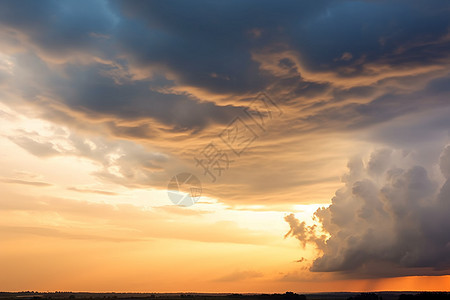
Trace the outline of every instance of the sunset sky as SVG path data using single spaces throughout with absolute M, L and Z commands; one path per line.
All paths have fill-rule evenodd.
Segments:
M 194 0 L 134 1 L 45 1 L 0 1 L 0 291 L 38 290 L 43 291 L 206 292 L 288 292 L 407 290 L 450 290 L 450 4 L 449 0 L 337 1 Z M 189 189 L 172 190 L 171 180 L 184 172 L 201 183 L 201 197 L 190 198 Z M 174 193 L 198 202 L 192 205 L 174 205 Z

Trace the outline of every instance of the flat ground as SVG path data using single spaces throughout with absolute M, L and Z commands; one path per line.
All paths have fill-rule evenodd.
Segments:
M 306 299 L 311 300 L 351 299 L 355 300 L 360 299 L 377 299 L 390 300 L 398 299 L 402 300 L 431 299 L 450 299 L 450 293 L 434 293 L 406 292 L 380 292 L 367 294 L 355 293 L 330 293 L 298 294 L 288 292 L 284 294 L 215 294 L 193 293 L 83 293 L 61 292 L 48 293 L 34 292 L 18 292 L 14 293 L 0 292 L 0 300 L 302 300 Z

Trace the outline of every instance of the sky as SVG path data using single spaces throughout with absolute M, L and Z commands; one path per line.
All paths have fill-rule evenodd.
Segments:
M 0 290 L 162 292 L 286 292 L 409 290 L 450 290 L 450 3 L 445 0 L 422 1 L 416 0 L 268 1 L 264 0 L 126 1 L 26 1 L 0 0 Z

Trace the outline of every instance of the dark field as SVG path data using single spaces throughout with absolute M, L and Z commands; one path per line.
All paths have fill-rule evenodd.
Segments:
M 346 292 L 336 293 L 321 293 L 299 294 L 288 292 L 284 294 L 218 294 L 196 293 L 83 293 L 61 292 L 48 293 L 32 292 L 20 292 L 14 293 L 0 292 L 0 300 L 74 300 L 78 299 L 83 300 L 174 300 L 305 300 L 303 299 L 316 300 L 325 299 L 329 300 L 333 299 L 372 300 L 378 299 L 389 300 L 397 299 L 401 300 L 434 299 L 450 299 L 450 293 L 446 292 L 388 292 L 366 293 L 350 293 Z

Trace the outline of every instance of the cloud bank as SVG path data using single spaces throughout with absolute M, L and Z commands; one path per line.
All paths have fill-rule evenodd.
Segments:
M 450 209 L 450 146 L 446 146 L 440 157 L 439 164 L 441 176 L 436 176 L 433 171 L 435 165 L 425 166 L 417 165 L 410 161 L 407 154 L 384 149 L 374 152 L 366 164 L 360 159 L 354 159 L 348 163 L 349 172 L 342 178 L 346 186 L 336 191 L 329 207 L 319 209 L 314 213 L 320 225 L 322 230 L 299 221 L 292 214 L 285 217 L 291 228 L 287 236 L 293 236 L 304 244 L 313 243 L 323 254 L 313 262 L 310 270 L 314 272 L 337 272 L 352 277 L 366 276 L 370 277 L 410 275 L 435 275 L 450 274 L 450 235 L 448 234 Z M 320 235 L 323 230 L 326 234 Z

